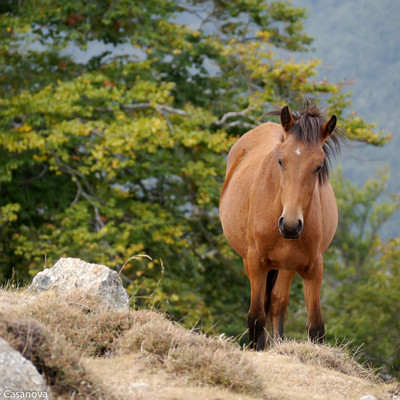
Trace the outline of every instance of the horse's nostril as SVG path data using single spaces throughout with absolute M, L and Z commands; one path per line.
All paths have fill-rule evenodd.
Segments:
M 278 221 L 278 226 L 282 227 L 283 225 L 284 218 L 282 217 L 280 217 Z
M 298 222 L 298 227 L 299 233 L 301 231 L 303 227 L 303 223 L 302 220 L 299 219 Z

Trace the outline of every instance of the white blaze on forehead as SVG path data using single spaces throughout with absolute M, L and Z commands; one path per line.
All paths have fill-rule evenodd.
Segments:
M 295 152 L 296 152 L 296 154 L 300 155 L 301 153 L 300 148 L 297 148 Z

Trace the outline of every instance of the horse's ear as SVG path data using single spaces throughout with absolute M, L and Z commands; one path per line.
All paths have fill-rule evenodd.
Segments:
M 284 130 L 285 134 L 285 140 L 287 137 L 287 135 L 293 126 L 294 124 L 294 120 L 288 106 L 286 106 L 282 108 L 280 117 L 281 121 L 281 124 Z
M 323 141 L 327 140 L 328 138 L 334 130 L 337 122 L 337 118 L 336 115 L 332 115 L 332 117 L 327 121 L 323 124 L 321 131 L 321 136 Z

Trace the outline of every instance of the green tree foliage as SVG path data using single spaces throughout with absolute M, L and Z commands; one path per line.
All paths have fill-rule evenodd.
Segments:
M 333 182 L 341 215 L 338 231 L 331 248 L 331 255 L 327 266 L 328 270 L 326 288 L 328 314 L 327 316 L 330 327 L 330 337 L 344 338 L 355 341 L 356 345 L 364 347 L 365 358 L 375 366 L 383 367 L 383 372 L 399 376 L 400 368 L 400 342 L 398 334 L 400 327 L 400 286 L 399 282 L 400 266 L 400 236 L 382 243 L 378 235 L 379 228 L 400 208 L 399 198 L 395 196 L 385 203 L 379 201 L 386 189 L 388 178 L 387 172 L 381 170 L 376 178 L 368 180 L 361 189 L 355 187 L 348 181 L 343 179 L 340 173 L 336 175 Z
M 0 7 L 0 277 L 3 282 L 13 274 L 21 283 L 61 256 L 80 257 L 88 261 L 102 263 L 120 270 L 129 290 L 137 301 L 168 302 L 168 312 L 192 325 L 199 319 L 203 326 L 232 334 L 242 331 L 249 293 L 242 265 L 223 238 L 217 214 L 219 195 L 224 175 L 226 154 L 236 137 L 255 126 L 258 117 L 275 106 L 288 103 L 296 109 L 306 95 L 323 100 L 331 113 L 335 112 L 351 139 L 382 146 L 389 138 L 352 112 L 348 95 L 341 93 L 341 85 L 315 79 L 319 59 L 299 63 L 277 56 L 279 48 L 291 52 L 307 50 L 312 40 L 302 31 L 306 11 L 285 1 L 261 2 L 250 0 L 189 0 L 183 3 L 171 0 L 128 1 L 40 0 L 5 0 Z M 137 253 L 150 254 L 155 260 L 148 262 L 124 262 Z M 85 61 L 70 55 L 79 49 L 85 52 Z M 191 23 L 179 23 L 183 18 Z

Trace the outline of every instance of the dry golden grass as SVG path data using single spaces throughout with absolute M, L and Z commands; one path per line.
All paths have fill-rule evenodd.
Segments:
M 241 350 L 238 345 L 223 337 L 207 337 L 203 334 L 191 332 L 176 325 L 161 315 L 148 311 L 139 311 L 135 313 L 133 327 L 122 335 L 118 340 L 118 346 L 119 354 L 126 354 L 140 351 L 147 359 L 149 364 L 154 364 L 165 369 L 169 372 L 186 376 L 190 381 L 208 385 L 219 385 L 241 393 L 259 394 L 263 392 L 263 385 L 261 377 L 257 372 L 255 367 L 247 353 Z
M 149 365 L 148 360 L 144 359 L 142 353 L 131 353 L 133 354 L 122 355 L 110 358 L 92 358 L 84 360 L 84 364 L 87 370 L 100 379 L 115 396 L 119 400 L 130 400 L 134 399 L 147 400 L 196 400 L 200 399 L 209 400 L 251 400 L 260 399 L 267 400 L 272 398 L 263 394 L 256 396 L 235 392 L 219 385 L 214 386 L 188 382 L 187 377 L 183 374 L 174 374 L 168 371 L 164 368 L 158 368 L 154 365 Z
M 97 301 L 78 292 L 67 298 L 60 296 L 53 292 L 45 293 L 29 301 L 16 302 L 16 297 L 25 295 L 23 291 L 18 294 L 10 293 L 12 307 L 21 322 L 28 317 L 40 322 L 54 335 L 62 337 L 82 356 L 110 356 L 115 352 L 121 353 L 140 352 L 145 356 L 142 361 L 149 369 L 163 368 L 169 373 L 184 375 L 188 381 L 203 385 L 218 385 L 237 392 L 259 394 L 263 389 L 262 381 L 246 353 L 240 350 L 239 346 L 229 340 L 218 337 L 209 338 L 202 334 L 197 334 L 179 327 L 164 316 L 155 312 L 145 311 L 132 311 L 128 314 L 113 312 L 99 305 Z
M 51 292 L 34 297 L 24 291 L 0 290 L 0 334 L 34 363 L 45 376 L 55 398 L 137 399 L 144 400 L 161 399 L 191 400 L 202 398 L 220 400 L 249 400 L 253 399 L 274 400 L 318 400 L 329 399 L 342 400 L 357 399 L 369 394 L 383 400 L 394 400 L 398 389 L 396 385 L 388 386 L 377 379 L 373 372 L 358 364 L 347 348 L 316 345 L 306 342 L 287 341 L 274 346 L 261 353 L 241 349 L 236 343 L 223 337 L 210 337 L 184 329 L 161 314 L 147 310 L 133 311 L 125 314 L 110 311 L 101 307 L 95 299 L 76 293 L 66 298 Z
M 271 347 L 269 351 L 271 354 L 275 354 L 289 356 L 303 363 L 319 366 L 331 369 L 353 377 L 363 378 L 377 382 L 379 378 L 374 371 L 366 366 L 361 364 L 357 361 L 358 357 L 357 352 L 352 351 L 349 344 L 344 344 L 336 346 L 315 344 L 309 341 L 300 342 L 292 340 L 286 340 Z
M 148 367 L 163 368 L 172 373 L 186 375 L 190 381 L 205 384 L 222 386 L 238 392 L 255 394 L 263 392 L 262 381 L 246 354 L 234 343 L 220 337 L 209 338 L 202 334 L 197 334 L 177 326 L 162 315 L 151 311 L 133 311 L 128 314 L 113 312 L 101 307 L 95 299 L 83 295 L 78 292 L 67 299 L 50 292 L 40 296 L 40 301 L 31 302 L 25 307 L 30 315 L 45 325 L 52 331 L 64 335 L 84 356 L 98 356 L 109 355 L 116 351 L 124 353 L 141 351 L 145 355 Z
M 45 292 L 38 297 L 37 301 L 33 301 L 26 305 L 25 310 L 33 317 L 48 327 L 52 332 L 56 332 L 65 336 L 67 340 L 75 346 L 83 356 L 101 356 L 106 354 L 112 350 L 116 339 L 122 332 L 129 329 L 132 325 L 132 317 L 130 313 L 115 312 L 111 312 L 104 307 L 94 298 L 77 291 L 73 295 L 68 297 L 60 296 L 52 292 Z

